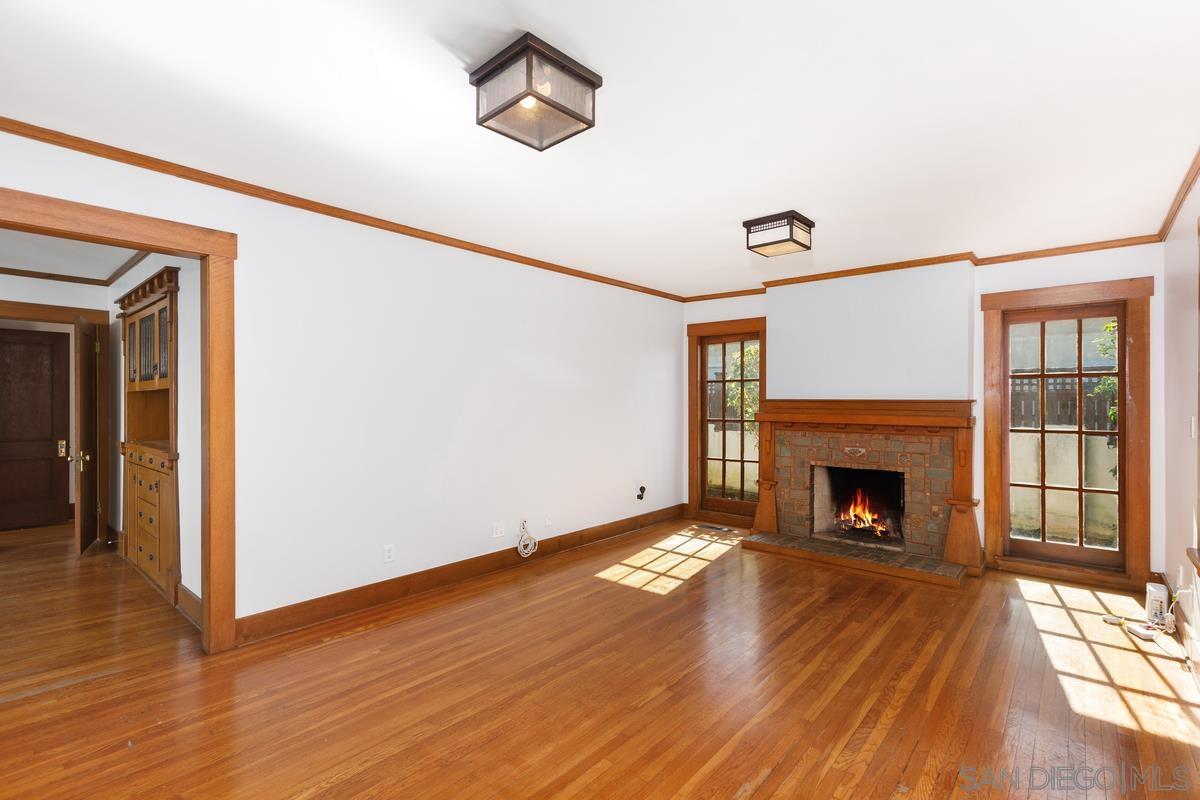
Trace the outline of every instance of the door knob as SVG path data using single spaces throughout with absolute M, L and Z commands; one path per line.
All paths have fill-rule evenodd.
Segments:
M 91 454 L 81 450 L 76 456 L 68 456 L 67 461 L 76 464 L 80 473 L 85 471 L 87 462 L 91 461 Z

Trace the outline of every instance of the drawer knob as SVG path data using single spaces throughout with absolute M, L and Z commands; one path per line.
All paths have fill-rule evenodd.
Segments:
M 143 517 L 143 512 L 139 511 L 138 514 L 139 518 Z
M 149 524 L 153 525 L 154 523 L 154 519 L 152 516 L 148 518 L 148 520 Z
M 152 552 L 148 557 L 150 561 L 153 561 L 154 559 L 154 555 Z
M 138 547 L 138 551 L 141 552 L 143 552 L 143 546 L 139 545 Z

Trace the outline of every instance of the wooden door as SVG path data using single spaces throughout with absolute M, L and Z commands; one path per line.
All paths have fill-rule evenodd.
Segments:
M 75 372 L 76 394 L 75 413 L 77 430 L 73 460 L 76 495 L 75 531 L 77 552 L 82 553 L 99 537 L 98 481 L 99 465 L 98 428 L 98 363 L 99 339 L 95 325 L 78 318 L 75 324 Z
M 0 530 L 60 523 L 70 518 L 66 449 L 70 422 L 69 385 L 69 357 L 70 339 L 68 334 L 17 330 L 0 330 Z
M 700 342 L 701 374 L 704 381 L 700 462 L 703 468 L 703 493 L 700 507 L 708 510 L 750 515 L 754 513 L 759 494 L 759 428 L 756 420 L 761 396 L 761 336 L 756 332 L 705 337 Z
M 1003 405 L 1009 433 L 1003 463 L 1009 496 L 1006 511 L 1005 552 L 1011 555 L 1119 569 L 1125 566 L 1125 438 L 1126 349 L 1121 340 L 1125 327 L 1123 303 L 1005 312 L 1006 374 L 1009 384 Z

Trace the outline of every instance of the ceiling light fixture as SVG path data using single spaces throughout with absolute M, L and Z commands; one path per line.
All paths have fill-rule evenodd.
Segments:
M 766 257 L 770 257 L 811 250 L 812 230 L 815 226 L 814 222 L 794 210 L 790 210 L 742 222 L 746 231 L 747 249 Z
M 592 127 L 595 120 L 595 92 L 603 84 L 600 76 L 531 34 L 526 33 L 470 74 L 469 81 L 477 90 L 477 124 L 499 133 L 540 151 L 544 150 Z

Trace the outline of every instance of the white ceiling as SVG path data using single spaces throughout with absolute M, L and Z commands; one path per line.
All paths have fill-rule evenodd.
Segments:
M 4 229 L 0 229 L 0 267 L 105 280 L 134 255 L 137 251 L 133 250 Z
M 1200 7 L 1194 0 L 1135 3 L 1106 0 L 1021 0 L 984 4 L 957 0 L 699 3 L 692 0 L 569 2 L 562 0 L 354 0 L 346 2 L 215 0 L 197 3 L 0 1 L 0 114 L 435 231 L 682 294 L 749 288 L 773 278 L 969 250 L 983 256 L 1156 232 L 1200 141 Z M 527 28 L 603 75 L 595 129 L 541 154 L 476 126 L 467 72 Z M 792 207 L 817 221 L 813 252 L 768 260 L 746 252 L 740 220 Z

